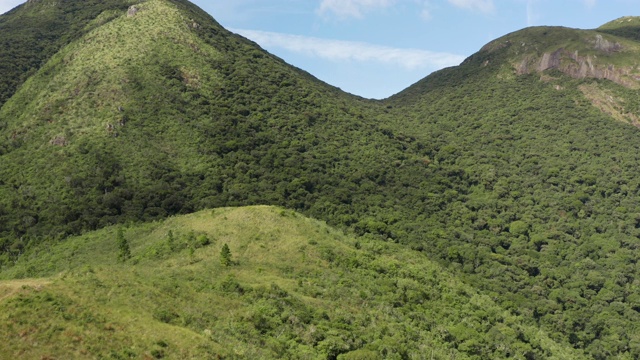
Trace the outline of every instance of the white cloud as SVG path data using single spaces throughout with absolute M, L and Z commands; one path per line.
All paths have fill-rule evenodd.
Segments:
M 414 70 L 420 68 L 441 68 L 456 65 L 463 61 L 465 57 L 455 54 L 434 52 L 417 49 L 407 49 L 382 46 L 367 43 L 325 39 L 295 35 L 260 31 L 234 29 L 233 31 L 254 41 L 266 48 L 279 48 L 304 55 L 322 58 L 332 61 L 344 61 L 375 62 L 396 65 L 409 70 Z
M 495 9 L 494 5 L 493 0 L 448 0 L 451 4 L 457 7 L 468 10 L 475 11 L 479 11 L 485 13 L 492 13 Z
M 388 7 L 394 4 L 397 0 L 322 0 L 318 11 L 320 14 L 333 13 L 342 18 L 355 17 L 360 18 L 367 12 L 374 9 Z
M 0 14 L 3 14 L 19 5 L 20 4 L 25 2 L 25 0 L 0 0 Z
M 585 6 L 590 9 L 594 7 L 595 7 L 596 3 L 596 0 L 584 0 Z

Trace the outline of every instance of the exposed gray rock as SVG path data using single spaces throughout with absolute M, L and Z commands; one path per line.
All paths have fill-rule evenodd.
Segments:
M 611 64 L 598 65 L 596 56 L 589 55 L 581 57 L 577 51 L 571 52 L 563 49 L 559 49 L 552 53 L 544 53 L 541 58 L 537 58 L 529 56 L 525 57 L 521 62 L 514 65 L 517 75 L 528 74 L 534 72 L 541 72 L 551 69 L 556 69 L 572 77 L 581 79 L 586 78 L 606 79 L 617 83 L 626 87 L 637 88 L 640 84 L 640 76 L 637 75 L 633 68 L 618 68 Z M 614 49 L 618 47 L 609 42 L 608 45 L 604 43 L 602 45 L 609 49 Z
M 544 53 L 542 58 L 538 66 L 538 71 L 544 71 L 548 69 L 557 68 L 560 66 L 560 62 L 563 50 L 564 49 L 560 49 L 552 53 Z
M 595 49 L 601 51 L 608 53 L 620 51 L 622 49 L 622 45 L 616 42 L 611 42 L 605 39 L 604 39 L 602 35 L 598 34 L 599 35 L 596 35 L 595 45 Z
M 137 5 L 133 5 L 129 7 L 127 14 L 128 17 L 132 17 L 136 15 L 140 10 L 141 9 L 136 6 Z

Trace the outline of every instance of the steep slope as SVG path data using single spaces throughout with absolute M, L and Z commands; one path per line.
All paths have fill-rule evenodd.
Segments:
M 346 236 L 318 221 L 307 219 L 291 211 L 270 207 L 250 207 L 209 210 L 156 223 L 126 228 L 124 234 L 130 245 L 132 258 L 123 264 L 118 262 L 117 229 L 112 227 L 50 246 L 47 250 L 24 257 L 12 271 L 1 274 L 6 279 L 22 275 L 51 277 L 19 280 L 0 280 L 0 334 L 3 339 L 2 356 L 66 358 L 122 357 L 189 358 L 304 358 L 351 359 L 416 358 L 420 357 L 470 359 L 488 358 L 499 359 L 522 355 L 528 358 L 581 359 L 580 351 L 555 343 L 546 335 L 498 306 L 487 296 L 479 294 L 427 260 L 424 255 L 393 244 Z M 228 244 L 234 264 L 228 267 L 221 264 L 220 253 L 224 244 Z
M 94 28 L 112 20 L 114 16 L 127 8 L 134 1 L 103 1 L 89 0 L 80 2 L 66 0 L 60 1 L 38 0 L 30 0 L 22 6 L 16 8 L 6 14 L 0 15 L 0 31 L 3 35 L 0 41 L 0 79 L 0 108 L 15 92 L 17 87 L 33 74 L 53 55 L 63 47 Z
M 184 2 L 147 1 L 96 29 L 61 50 L 0 109 L 0 126 L 2 130 L 0 178 L 0 234 L 6 238 L 22 237 L 22 244 L 11 240 L 12 253 L 19 253 L 25 242 L 72 233 L 129 220 L 148 220 L 214 206 L 264 203 L 279 204 L 327 217 L 334 223 L 356 223 L 368 212 L 381 213 L 380 217 L 397 218 L 399 214 L 380 212 L 376 207 L 394 194 L 405 192 L 405 182 L 416 188 L 430 173 L 421 160 L 421 145 L 385 130 L 376 117 L 377 104 L 349 96 L 282 62 L 248 41 L 221 28 L 209 16 Z M 399 167 L 410 181 L 385 178 Z M 358 198 L 361 208 L 350 206 Z
M 452 198 L 440 212 L 425 217 L 421 241 L 425 249 L 460 271 L 470 282 L 501 299 L 504 305 L 530 317 L 542 328 L 586 350 L 592 358 L 605 359 L 623 355 L 633 359 L 640 356 L 638 323 L 640 291 L 638 213 L 640 135 L 631 120 L 639 115 L 638 92 L 611 80 L 576 77 L 560 68 L 520 72 L 518 66 L 523 59 L 544 59 L 544 54 L 579 44 L 585 48 L 571 49 L 580 53 L 592 52 L 594 32 L 568 29 L 534 29 L 507 36 L 508 45 L 504 39 L 493 42 L 458 68 L 446 69 L 421 81 L 389 101 L 394 110 L 388 121 L 427 145 L 433 164 L 466 180 L 469 185 L 463 192 L 448 195 Z M 628 54 L 609 54 L 616 65 L 637 68 Z M 632 51 L 638 45 L 619 38 L 608 38 Z M 524 41 L 540 49 L 534 53 L 520 53 Z M 604 100 L 620 115 L 619 121 L 608 114 Z M 607 67 L 604 54 L 598 54 L 598 66 Z

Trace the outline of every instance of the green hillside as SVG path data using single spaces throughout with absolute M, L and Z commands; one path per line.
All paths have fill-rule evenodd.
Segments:
M 159 317 L 200 337 L 213 324 L 225 328 L 226 337 L 209 339 L 201 350 L 182 339 L 151 335 L 117 343 L 139 354 L 155 351 L 185 357 L 217 353 L 232 355 L 225 343 L 272 358 L 308 352 L 326 357 L 364 348 L 386 358 L 406 343 L 404 358 L 418 357 L 420 349 L 430 348 L 437 357 L 545 359 L 579 356 L 595 359 L 640 358 L 639 179 L 640 116 L 638 51 L 634 17 L 617 20 L 595 30 L 539 27 L 524 29 L 489 43 L 459 66 L 439 71 L 389 99 L 375 102 L 346 94 L 283 62 L 242 37 L 231 33 L 186 0 L 149 0 L 131 7 L 114 0 L 79 8 L 83 17 L 67 17 L 69 30 L 61 26 L 59 48 L 27 55 L 36 68 L 0 68 L 2 79 L 26 79 L 0 108 L 0 277 L 7 279 L 4 291 L 13 299 L 24 283 L 33 301 L 45 302 L 34 289 L 40 285 L 79 309 L 90 309 L 130 330 L 145 325 L 144 333 L 164 332 L 152 312 L 162 304 L 175 309 Z M 168 253 L 161 243 L 171 229 L 178 240 L 187 237 L 189 226 L 157 221 L 205 209 L 247 205 L 276 205 L 318 219 L 350 235 L 332 237 L 334 252 L 368 259 L 354 264 L 338 256 L 332 264 L 323 252 L 304 255 L 324 260 L 322 271 L 309 270 L 304 279 L 329 293 L 333 283 L 348 279 L 329 303 L 313 300 L 282 267 L 289 257 L 245 268 L 249 255 L 232 268 L 219 267 L 220 243 Z M 146 300 L 137 300 L 149 319 L 140 325 L 108 312 L 108 296 L 95 303 L 83 295 L 99 291 L 77 279 L 87 273 L 107 282 L 112 271 L 126 279 L 120 305 L 139 287 Z M 327 310 L 328 319 L 314 312 L 309 321 L 326 337 L 311 341 L 294 323 L 274 324 L 273 308 L 254 318 L 253 303 L 280 297 L 278 288 L 293 299 L 288 311 Z M 23 21 L 45 15 L 55 20 L 79 3 L 39 0 L 0 17 L 0 25 L 24 37 Z M 430 295 L 436 283 L 446 283 L 455 301 L 434 298 L 397 301 L 402 285 L 376 282 L 374 272 L 394 279 L 398 276 Z M 200 272 L 233 276 L 246 293 L 225 297 L 219 285 L 203 286 Z M 477 318 L 468 308 L 475 296 L 521 330 L 490 331 L 500 320 L 490 316 Z M 203 309 L 209 295 L 245 308 L 231 315 L 210 309 L 211 320 L 201 320 L 192 314 Z M 133 259 L 116 266 L 116 224 L 127 224 Z M 190 284 L 174 301 L 153 287 L 175 276 L 175 284 Z M 60 315 L 74 331 L 95 334 L 94 345 L 106 334 Z M 372 336 L 366 330 L 376 328 L 365 316 L 379 316 L 380 323 L 396 323 Z M 12 322 L 19 324 L 25 310 L 11 301 Z M 398 264 L 378 271 L 373 264 L 388 256 Z M 300 246 L 284 241 L 278 249 L 286 255 Z M 59 272 L 85 285 L 74 291 Z M 366 314 L 360 309 L 363 299 L 378 306 Z M 463 327 L 478 332 L 460 333 L 466 318 L 482 324 Z M 261 233 L 254 228 L 239 240 L 242 244 Z M 63 336 L 55 332 L 30 339 L 41 344 L 47 336 Z M 167 269 L 196 268 L 191 275 Z M 243 257 L 241 249 L 229 243 L 232 254 Z M 106 347 L 96 347 L 92 354 L 106 355 Z M 317 242 L 304 231 L 302 243 Z M 88 263 L 93 272 L 77 272 Z M 254 342 L 257 335 L 274 343 Z M 12 344 L 15 354 L 28 350 Z M 162 235 L 143 232 L 160 228 Z M 11 90 L 17 83 L 1 81 Z M 93 239 L 102 245 L 84 246 Z M 395 343 L 375 342 L 391 337 Z M 177 352 L 188 347 L 193 354 Z M 53 355 L 65 350 L 50 348 Z M 14 65 L 21 61 L 2 58 Z
M 615 20 L 603 25 L 597 29 L 598 31 L 613 34 L 618 36 L 625 37 L 635 40 L 640 40 L 640 17 L 627 16 Z
M 392 134 L 377 117 L 381 105 L 349 96 L 280 61 L 244 39 L 227 32 L 201 12 L 190 12 L 183 4 L 164 1 L 146 1 L 134 16 L 122 15 L 61 50 L 0 109 L 0 127 L 3 137 L 0 194 L 0 234 L 6 238 L 22 238 L 23 245 L 15 245 L 14 253 L 29 242 L 48 237 L 60 237 L 130 220 L 151 220 L 208 207 L 262 203 L 283 205 L 313 214 L 329 215 L 333 224 L 359 222 L 365 212 L 377 211 L 366 197 L 374 192 L 383 199 L 406 190 L 376 191 L 380 188 L 393 189 L 412 182 L 417 187 L 430 173 L 422 161 L 421 146 L 408 137 Z M 409 181 L 386 177 L 402 164 Z M 351 206 L 363 201 L 362 210 Z
M 35 73 L 46 61 L 63 47 L 93 29 L 106 23 L 126 10 L 128 6 L 136 2 L 129 0 L 115 0 L 107 1 L 87 0 L 80 2 L 66 0 L 62 1 L 30 0 L 22 6 L 16 8 L 4 15 L 0 15 L 0 31 L 3 35 L 0 41 L 0 71 L 2 78 L 0 85 L 0 107 L 15 93 L 17 87 L 21 85 L 27 78 Z
M 397 245 L 344 235 L 320 222 L 303 217 L 291 211 L 270 207 L 216 209 L 127 228 L 111 227 L 49 246 L 22 258 L 0 281 L 0 335 L 4 339 L 2 357 L 39 358 L 215 358 L 219 356 L 226 358 L 388 359 L 417 358 L 449 359 L 514 358 L 580 359 L 580 353 L 569 346 L 555 343 L 544 333 L 496 305 L 489 296 L 480 294 L 428 260 L 426 256 Z M 130 247 L 131 257 L 123 263 L 118 260 L 117 236 L 121 230 Z M 230 248 L 232 265 L 224 266 L 221 261 L 221 248 L 226 245 Z
M 483 50 L 466 61 L 461 67 L 442 71 L 422 81 L 391 99 L 395 111 L 389 115 L 389 121 L 429 146 L 434 163 L 463 179 L 467 185 L 462 192 L 449 193 L 451 200 L 431 216 L 423 215 L 420 242 L 426 251 L 438 257 L 470 282 L 502 299 L 503 305 L 530 318 L 541 327 L 587 351 L 593 358 L 606 359 L 627 352 L 637 358 L 640 335 L 637 325 L 639 320 L 638 243 L 639 185 L 638 180 L 640 136 L 631 119 L 639 113 L 637 91 L 606 80 L 572 78 L 554 68 L 541 73 L 519 75 L 509 60 L 513 49 L 504 48 L 495 51 Z

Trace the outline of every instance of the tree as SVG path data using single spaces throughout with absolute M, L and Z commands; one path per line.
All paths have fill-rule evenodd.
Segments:
M 176 248 L 175 243 L 175 238 L 171 229 L 168 233 L 167 236 L 167 245 L 169 249 L 170 252 L 173 252 L 175 249 Z
M 119 228 L 117 232 L 117 243 L 119 252 L 118 255 L 118 260 L 122 262 L 128 260 L 131 256 L 130 248 L 128 243 L 125 237 L 124 236 L 124 232 L 122 228 Z
M 232 264 L 231 253 L 229 248 L 227 244 L 225 243 L 222 248 L 220 254 L 220 261 L 222 265 L 226 267 L 231 265 Z

